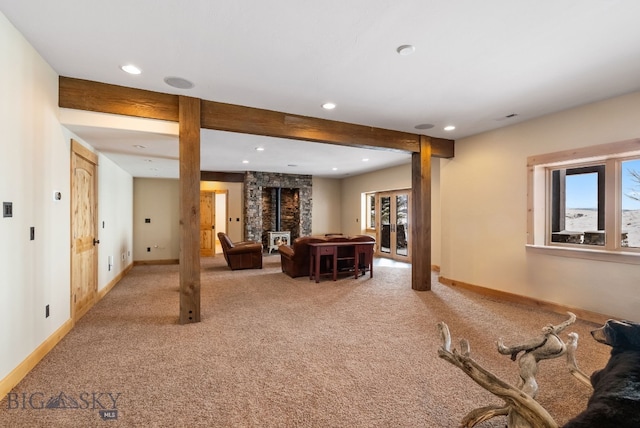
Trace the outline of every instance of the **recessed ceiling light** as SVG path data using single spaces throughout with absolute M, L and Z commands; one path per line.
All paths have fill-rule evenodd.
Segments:
M 140 149 L 145 149 L 146 147 L 147 146 L 137 144 L 132 147 Z
M 164 81 L 167 85 L 180 89 L 190 89 L 194 87 L 194 84 L 190 81 L 180 77 L 175 77 L 169 76 L 171 77 L 166 77 L 165 76 Z
M 141 70 L 137 67 L 131 64 L 127 64 L 127 65 L 120 66 L 122 70 L 130 74 L 136 75 L 141 74 Z
M 337 167 L 333 167 L 332 169 L 333 171 L 337 171 L 339 169 Z
M 362 160 L 363 162 L 367 162 L 370 160 L 367 158 L 363 158 Z
M 266 149 L 263 147 L 256 147 L 255 150 L 258 151 L 263 151 Z
M 456 129 L 456 127 L 452 125 L 451 125 L 444 127 L 444 130 L 447 131 L 452 131 Z
M 395 50 L 402 56 L 407 56 L 413 54 L 415 51 L 415 47 L 412 45 L 401 45 Z
M 421 130 L 425 130 L 433 128 L 434 126 L 433 124 L 425 123 L 424 124 L 420 124 L 415 126 L 414 128 L 417 129 Z
M 327 102 L 322 105 L 322 109 L 323 108 L 327 110 L 331 110 L 336 108 L 336 104 L 331 102 Z
M 250 162 L 247 160 L 243 160 L 242 162 L 243 164 L 247 164 Z

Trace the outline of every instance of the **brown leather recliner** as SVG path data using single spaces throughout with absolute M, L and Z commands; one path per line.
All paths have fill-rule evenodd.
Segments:
M 245 241 L 233 243 L 225 233 L 221 232 L 217 234 L 222 247 L 224 256 L 229 268 L 233 270 L 246 269 L 262 269 L 263 265 L 262 249 L 262 245 L 260 242 L 252 241 Z
M 309 276 L 309 259 L 310 259 L 308 243 L 327 242 L 328 239 L 324 237 L 314 236 L 303 236 L 295 239 L 291 245 L 281 245 L 278 249 L 281 256 L 281 263 L 282 271 L 293 278 L 304 276 Z

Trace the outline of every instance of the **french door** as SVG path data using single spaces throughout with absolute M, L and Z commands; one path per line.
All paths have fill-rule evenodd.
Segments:
M 376 196 L 376 206 L 378 223 L 375 228 L 378 232 L 378 237 L 377 256 L 388 257 L 401 261 L 411 262 L 410 228 L 410 215 L 411 193 L 410 189 L 397 191 L 378 193 Z

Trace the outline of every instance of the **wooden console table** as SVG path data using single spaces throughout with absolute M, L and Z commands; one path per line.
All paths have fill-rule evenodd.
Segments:
M 363 270 L 363 276 L 368 267 L 371 279 L 373 275 L 373 249 L 375 242 L 351 242 L 345 241 L 343 242 L 330 242 L 310 243 L 308 244 L 310 251 L 309 264 L 310 280 L 315 278 L 317 284 L 321 275 L 321 260 L 322 256 L 330 256 L 332 261 L 332 267 L 331 272 L 333 277 L 333 281 L 337 281 L 338 261 L 342 260 L 346 260 L 353 263 L 356 280 L 360 274 L 360 257 L 363 256 L 366 264 Z M 354 248 L 353 256 L 343 257 L 338 257 L 338 247 L 339 248 L 350 247 Z

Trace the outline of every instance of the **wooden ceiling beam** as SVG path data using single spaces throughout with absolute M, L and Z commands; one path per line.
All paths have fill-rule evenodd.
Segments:
M 340 145 L 354 147 L 393 150 L 415 153 L 420 152 L 420 135 L 335 121 L 211 101 L 201 100 L 201 128 Z M 179 96 L 60 76 L 59 81 L 59 107 L 178 122 L 178 97 Z M 431 138 L 432 156 L 448 158 L 453 157 L 454 140 L 427 137 Z
M 413 152 L 419 151 L 419 135 L 383 129 L 279 112 L 210 101 L 203 101 L 201 122 L 203 128 L 307 141 L 343 145 L 362 148 L 379 148 Z
M 70 78 L 60 76 L 59 81 L 59 107 L 66 108 L 146 118 L 178 122 L 178 96 L 108 84 L 85 80 Z
M 227 182 L 244 183 L 245 174 L 243 173 L 226 172 L 208 171 L 200 171 L 200 181 L 211 181 Z

